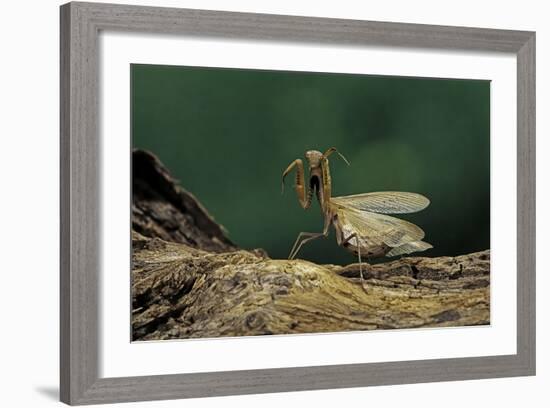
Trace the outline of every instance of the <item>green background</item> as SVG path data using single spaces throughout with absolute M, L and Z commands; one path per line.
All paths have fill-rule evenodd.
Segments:
M 331 159 L 334 196 L 386 190 L 412 191 L 427 195 L 432 204 L 421 213 L 399 216 L 417 224 L 426 231 L 426 240 L 435 246 L 424 255 L 456 255 L 490 248 L 490 81 L 438 79 L 169 66 L 131 65 L 132 136 L 134 147 L 150 150 L 158 156 L 185 188 L 196 195 L 218 222 L 225 226 L 231 239 L 243 248 L 263 248 L 274 258 L 286 258 L 299 231 L 321 231 L 323 223 L 318 204 L 304 212 L 299 205 L 293 187 L 294 177 L 288 177 L 285 195 L 281 196 L 281 174 L 289 163 L 311 149 L 324 151 L 331 146 L 337 147 L 351 162 L 350 168 L 334 154 Z M 303 248 L 298 257 L 318 262 L 343 264 L 354 261 L 354 256 L 337 246 L 332 230 L 329 238 L 314 241 Z

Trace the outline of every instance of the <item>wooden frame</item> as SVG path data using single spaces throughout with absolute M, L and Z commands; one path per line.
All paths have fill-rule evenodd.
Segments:
M 69 404 L 85 404 L 275 392 L 518 376 L 535 374 L 535 33 L 531 32 L 302 17 L 87 3 L 69 3 L 61 7 L 61 323 L 60 367 L 61 400 Z M 98 373 L 99 223 L 97 202 L 99 198 L 98 93 L 98 35 L 101 30 L 111 30 L 203 36 L 362 45 L 372 44 L 390 46 L 471 50 L 514 53 L 517 57 L 517 181 L 518 236 L 517 247 L 517 354 L 513 355 L 344 365 L 117 378 L 100 378 Z

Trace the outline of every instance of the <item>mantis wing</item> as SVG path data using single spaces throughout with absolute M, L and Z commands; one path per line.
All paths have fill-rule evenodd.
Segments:
M 340 206 L 368 212 L 383 214 L 394 214 L 411 213 L 421 211 L 429 205 L 430 201 L 425 197 L 417 193 L 401 192 L 395 192 L 390 191 L 386 192 L 375 192 L 332 198 L 331 201 Z
M 423 241 L 412 241 L 414 242 L 409 242 L 402 245 L 398 247 L 392 248 L 385 256 L 390 257 L 423 251 L 434 247 L 430 244 Z
M 351 240 L 354 245 L 365 249 L 386 246 L 391 248 L 385 255 L 389 257 L 427 250 L 433 246 L 422 240 L 424 233 L 419 227 L 409 222 L 386 215 L 360 211 L 341 207 L 336 209 L 336 214 L 337 218 L 335 221 L 345 237 L 356 233 L 356 236 Z
M 336 209 L 337 220 L 342 229 L 345 237 L 355 233 L 359 238 L 356 243 L 370 246 L 379 245 L 386 245 L 390 247 L 395 248 L 407 243 L 421 241 L 425 234 L 421 228 L 407 221 L 386 215 L 340 207 Z

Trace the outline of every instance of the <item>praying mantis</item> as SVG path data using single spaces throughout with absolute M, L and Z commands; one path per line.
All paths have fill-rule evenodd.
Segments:
M 334 226 L 337 244 L 358 256 L 361 282 L 363 283 L 362 257 L 368 258 L 389 257 L 427 250 L 433 246 L 422 240 L 425 234 L 421 228 L 407 221 L 387 215 L 418 212 L 427 207 L 430 202 L 426 197 L 416 193 L 391 191 L 366 193 L 339 197 L 331 197 L 332 184 L 329 166 L 329 157 L 335 152 L 349 165 L 348 160 L 332 146 L 325 153 L 315 150 L 309 150 L 304 154 L 309 166 L 309 178 L 306 184 L 303 160 L 295 159 L 282 174 L 282 192 L 284 192 L 284 182 L 287 175 L 295 168 L 296 174 L 295 190 L 301 207 L 305 210 L 311 207 L 314 193 L 320 205 L 324 223 L 322 232 L 300 232 L 291 250 L 288 258 L 291 260 L 295 258 L 303 245 L 315 239 L 328 236 L 330 226 Z

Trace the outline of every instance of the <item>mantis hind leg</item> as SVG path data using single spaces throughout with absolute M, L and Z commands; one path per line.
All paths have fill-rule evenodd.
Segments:
M 358 246 L 358 255 L 360 274 L 361 284 L 365 292 L 368 292 L 368 288 L 366 284 L 363 276 L 362 265 L 363 265 L 361 255 L 361 248 L 362 247 Z
M 357 244 L 357 252 L 359 264 L 360 279 L 361 285 L 365 291 L 366 292 L 368 292 L 367 287 L 364 280 L 363 271 L 363 264 L 361 254 L 361 246 Z M 343 233 L 339 240 L 339 245 L 343 246 L 347 243 L 351 241 L 352 239 L 357 237 L 357 233 L 354 233 L 347 237 L 348 238 L 343 238 Z

